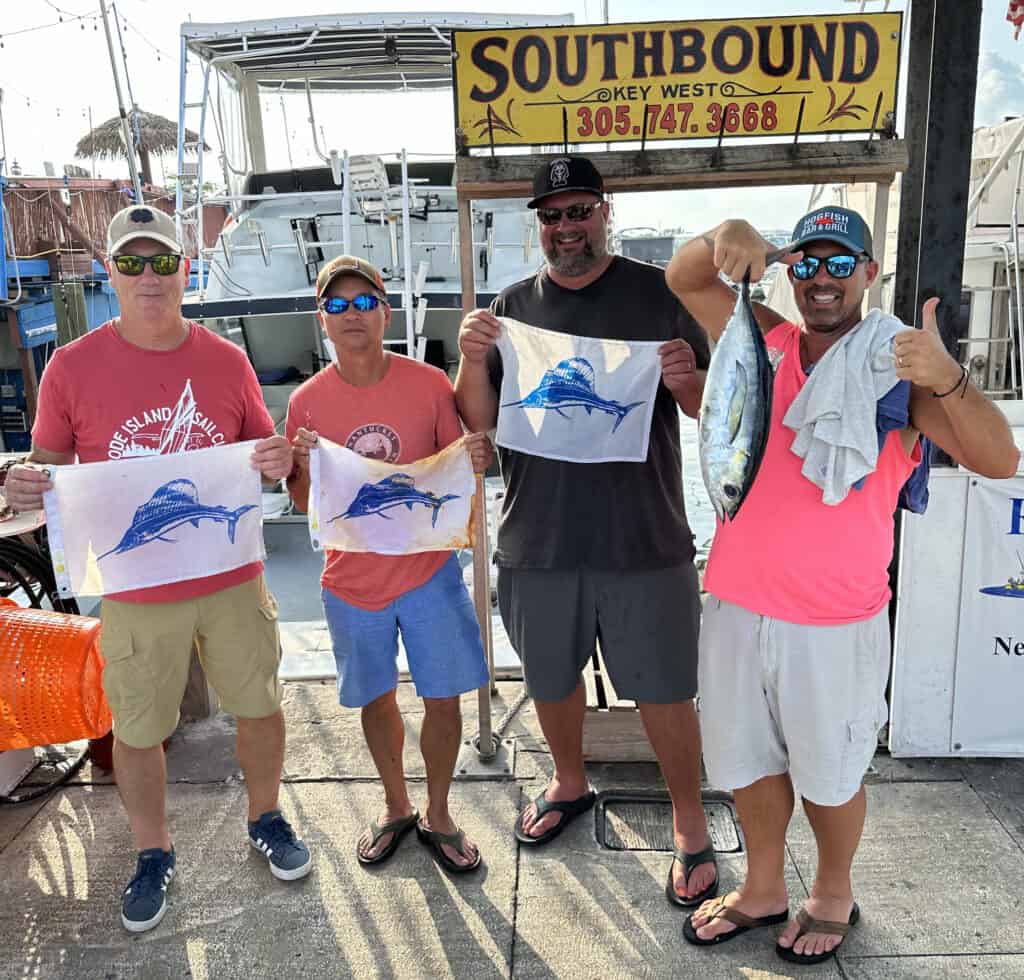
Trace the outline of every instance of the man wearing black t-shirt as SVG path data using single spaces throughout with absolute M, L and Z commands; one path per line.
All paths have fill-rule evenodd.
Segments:
M 697 645 L 700 612 L 692 535 L 684 510 L 678 410 L 697 416 L 709 354 L 705 335 L 671 293 L 659 268 L 607 253 L 608 210 L 600 174 L 586 158 L 574 155 L 554 159 L 537 170 L 530 208 L 537 210 L 546 265 L 534 276 L 502 291 L 489 311 L 477 309 L 463 319 L 458 340 L 462 357 L 455 389 L 461 416 L 474 431 L 494 428 L 503 366 L 496 347 L 502 317 L 577 336 L 634 341 L 661 340 L 662 381 L 656 397 L 647 459 L 642 463 L 575 464 L 504 449 L 498 450 L 506 488 L 496 550 L 499 605 L 508 634 L 523 663 L 525 678 L 556 768 L 545 791 L 519 815 L 514 833 L 525 846 L 545 845 L 595 802 L 584 771 L 581 740 L 586 698 L 580 675 L 598 640 L 613 684 L 620 697 L 635 699 L 673 800 L 675 854 L 665 892 L 672 903 L 692 908 L 718 892 L 717 872 L 700 797 L 700 738 L 695 709 Z

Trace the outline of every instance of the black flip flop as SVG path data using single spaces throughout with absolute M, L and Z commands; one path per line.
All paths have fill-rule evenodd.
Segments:
M 563 815 L 556 825 L 538 836 L 532 836 L 523 830 L 523 811 L 519 815 L 514 826 L 514 835 L 519 842 L 528 846 L 541 846 L 553 840 L 577 817 L 592 808 L 596 799 L 596 793 L 591 789 L 586 793 L 572 801 L 551 801 L 546 798 L 544 790 L 534 801 L 538 822 L 546 813 L 557 812 Z
M 713 946 L 729 941 L 753 929 L 785 923 L 789 917 L 788 909 L 780 913 L 759 917 L 748 916 L 737 909 L 725 905 L 724 899 L 720 899 L 709 911 L 709 922 L 702 925 L 706 925 L 715 920 L 721 918 L 734 924 L 736 928 L 728 932 L 721 933 L 709 939 L 700 937 L 692 923 L 693 913 L 686 918 L 683 925 L 683 935 L 687 942 L 697 946 Z
M 465 846 L 465 834 L 460 828 L 451 834 L 447 834 L 425 828 L 420 821 L 416 825 L 417 836 L 420 842 L 432 850 L 435 860 L 446 870 L 454 874 L 462 874 L 474 871 L 480 867 L 482 861 L 482 857 L 478 847 L 475 861 L 466 865 L 461 865 L 451 859 L 444 851 L 442 845 L 450 846 L 461 855 L 466 856 Z
M 707 900 L 716 897 L 719 885 L 719 880 L 716 856 L 713 846 L 710 845 L 703 850 L 692 854 L 679 849 L 674 851 L 674 859 L 669 868 L 666 890 L 666 897 L 672 905 L 693 910 Z M 672 870 L 676 860 L 682 865 L 684 873 L 683 882 L 688 887 L 690 875 L 695 868 L 702 864 L 711 863 L 715 865 L 715 878 L 706 888 L 696 895 L 688 898 L 681 896 L 675 888 Z
M 802 908 L 797 913 L 796 920 L 800 927 L 794 942 L 802 936 L 811 933 L 816 933 L 842 936 L 840 942 L 831 950 L 817 954 L 799 954 L 777 943 L 775 947 L 777 955 L 785 961 L 797 964 L 810 965 L 820 963 L 835 956 L 849 931 L 859 921 L 860 913 L 858 905 L 854 901 L 847 923 L 815 919 Z
M 416 826 L 420 818 L 419 812 L 415 810 L 407 817 L 401 818 L 379 825 L 374 821 L 369 824 L 371 840 L 367 849 L 372 849 L 380 838 L 389 833 L 393 835 L 391 840 L 381 852 L 372 858 L 363 857 L 358 840 L 356 847 L 356 855 L 359 862 L 366 866 L 378 864 L 384 862 L 394 854 L 405 835 Z

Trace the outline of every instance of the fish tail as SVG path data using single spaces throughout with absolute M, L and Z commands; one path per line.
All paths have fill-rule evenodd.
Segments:
M 231 512 L 228 518 L 227 523 L 229 542 L 234 545 L 235 541 L 238 520 L 247 512 L 255 507 L 255 505 L 244 505 Z
M 645 403 L 639 401 L 619 406 L 615 411 L 616 418 L 611 431 L 615 432 L 619 426 L 633 409 Z

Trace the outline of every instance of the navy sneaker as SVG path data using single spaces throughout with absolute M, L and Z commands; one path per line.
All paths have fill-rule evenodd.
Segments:
M 162 919 L 166 911 L 166 889 L 174 875 L 176 862 L 173 845 L 169 852 L 157 847 L 139 851 L 136 873 L 124 892 L 122 903 L 122 923 L 127 930 L 138 933 L 154 928 Z
M 262 814 L 257 821 L 248 823 L 248 835 L 250 844 L 266 856 L 273 875 L 282 880 L 295 880 L 303 877 L 311 871 L 312 861 L 308 849 L 296 836 L 290 825 L 284 818 L 279 809 Z

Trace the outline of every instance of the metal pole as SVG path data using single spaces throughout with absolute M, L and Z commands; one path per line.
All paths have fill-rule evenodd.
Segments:
M 91 176 L 94 181 L 96 178 L 96 167 L 95 140 L 93 128 L 93 118 L 91 104 L 88 108 L 88 120 L 90 135 Z
M 289 135 L 288 130 L 288 124 L 284 99 L 283 98 L 283 94 L 279 95 L 285 133 L 285 143 L 287 150 L 290 168 L 294 169 Z
M 184 241 L 182 212 L 184 205 L 183 172 L 185 135 L 187 82 L 187 64 L 188 52 L 186 39 L 182 36 L 180 44 L 179 102 L 178 121 L 178 136 L 176 166 L 175 210 L 175 220 L 178 242 Z M 200 240 L 197 244 L 200 256 L 203 244 Z M 199 283 L 201 292 L 201 276 Z M 200 157 L 202 152 L 200 145 Z
M 6 160 L 6 141 L 3 114 L 3 89 L 0 87 L 0 161 Z M 90 128 L 91 130 L 91 121 Z
M 125 109 L 119 76 L 117 70 L 114 49 L 106 7 L 104 0 L 100 0 L 100 11 L 103 22 L 117 98 L 122 132 L 128 164 L 134 190 L 136 202 L 140 204 L 144 203 L 141 184 L 137 167 L 132 152 L 133 142 Z
M 351 212 L 350 165 L 348 152 L 346 149 L 343 153 L 343 158 L 342 225 L 342 237 L 344 254 L 352 255 L 351 243 Z
M 491 625 L 489 564 L 488 559 L 486 504 L 483 475 L 477 477 L 475 517 L 477 531 L 474 548 L 474 602 L 489 669 L 488 681 L 478 690 L 479 731 L 476 744 L 480 755 L 488 759 L 495 751 L 491 713 L 491 694 L 494 683 L 493 647 Z M 475 250 L 473 239 L 472 200 L 460 198 L 458 202 L 460 265 L 460 271 L 463 313 L 468 315 L 476 306 L 475 269 Z
M 412 259 L 411 236 L 410 201 L 409 181 L 406 149 L 401 150 L 402 204 L 403 262 L 403 303 L 405 314 L 407 353 L 409 357 L 416 357 L 415 321 L 412 297 Z
M 494 680 L 493 653 L 491 639 L 491 609 L 489 576 L 487 510 L 484 477 L 482 473 L 476 476 L 476 489 L 474 505 L 475 536 L 473 554 L 473 567 L 474 603 L 488 666 L 488 680 L 478 691 L 479 730 L 476 745 L 479 755 L 484 758 L 492 757 L 495 753 L 491 713 L 491 692 Z

